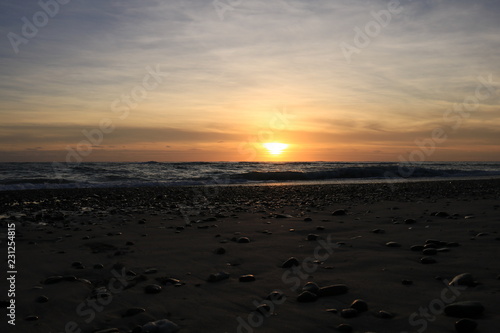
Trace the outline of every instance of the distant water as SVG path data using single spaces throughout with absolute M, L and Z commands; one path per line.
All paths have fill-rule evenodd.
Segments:
M 354 163 L 336 162 L 286 162 L 282 163 L 260 162 L 195 162 L 177 163 L 155 162 L 138 162 L 134 163 L 88 163 L 72 164 L 32 163 L 0 163 L 0 190 L 64 188 L 113 187 L 163 186 L 231 184 L 241 184 L 297 182 L 336 182 L 345 183 L 362 181 L 377 182 L 388 180 L 405 181 L 417 179 L 434 179 L 500 177 L 500 162 L 429 162 L 410 165 L 388 162 L 358 162 Z

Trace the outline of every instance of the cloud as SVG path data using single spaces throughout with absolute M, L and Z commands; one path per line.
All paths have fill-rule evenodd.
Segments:
M 323 138 L 376 142 L 398 146 L 401 139 L 410 142 L 433 126 L 440 126 L 445 110 L 475 92 L 479 76 L 491 75 L 496 83 L 500 80 L 497 56 L 500 52 L 499 22 L 500 4 L 496 1 L 401 1 L 403 12 L 391 16 L 391 22 L 370 39 L 369 45 L 353 55 L 349 65 L 339 45 L 342 41 L 354 45 L 355 27 L 362 29 L 373 19 L 372 12 L 386 11 L 388 1 L 334 1 L 264 0 L 244 1 L 225 13 L 222 21 L 211 1 L 193 0 L 153 1 L 105 1 L 89 0 L 61 5 L 60 12 L 15 54 L 7 38 L 0 39 L 0 93 L 1 147 L 14 145 L 20 149 L 29 149 L 35 146 L 73 145 L 84 139 L 81 130 L 94 128 L 103 117 L 112 117 L 118 129 L 104 139 L 105 144 L 118 146 L 160 142 L 209 144 L 237 142 L 267 126 L 270 112 L 280 105 L 288 105 L 298 115 L 287 130 L 309 134 L 323 144 Z M 141 83 L 147 67 L 157 65 L 170 75 L 130 112 L 128 119 L 119 122 L 110 109 L 111 102 L 131 92 L 132 88 Z M 494 127 L 498 125 L 498 98 L 482 102 L 477 113 L 467 120 L 453 142 L 466 138 L 495 146 Z M 9 0 L 0 14 L 0 33 L 20 32 L 23 15 L 29 18 L 41 7 L 35 2 L 21 2 Z

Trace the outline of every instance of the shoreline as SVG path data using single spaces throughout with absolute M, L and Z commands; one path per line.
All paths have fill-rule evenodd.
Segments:
M 179 333 L 198 332 L 340 332 L 339 325 L 348 325 L 356 332 L 413 333 L 425 328 L 427 333 L 454 332 L 454 323 L 460 319 L 444 314 L 444 307 L 456 301 L 478 301 L 484 306 L 484 313 L 473 320 L 479 325 L 477 333 L 500 331 L 500 316 L 496 311 L 500 280 L 496 259 L 500 255 L 499 218 L 500 179 L 451 181 L 409 182 L 390 184 L 355 184 L 222 186 L 29 190 L 0 192 L 0 224 L 0 233 L 6 234 L 8 225 L 15 224 L 17 265 L 16 296 L 16 330 L 38 332 L 112 332 L 139 333 L 139 327 L 166 318 L 179 326 Z M 298 301 L 301 290 L 310 281 L 322 287 L 341 284 L 347 287 L 346 293 L 322 297 L 310 302 Z M 479 284 L 452 293 L 446 283 L 461 273 L 470 273 Z M 340 314 L 356 299 L 365 300 L 369 311 L 361 311 L 350 319 Z M 439 252 L 429 255 L 411 249 L 416 245 L 423 246 L 430 240 L 441 241 Z M 299 267 L 287 269 L 281 266 L 289 257 L 296 257 Z M 228 277 L 216 282 L 209 282 L 209 275 L 227 271 Z M 269 312 L 257 312 L 256 307 L 264 302 L 269 306 Z M 274 291 L 281 291 L 283 298 L 264 299 Z M 421 264 L 420 259 L 426 256 L 435 259 L 435 264 Z M 6 298 L 6 283 L 1 283 L 1 301 Z M 240 277 L 250 274 L 256 278 L 242 283 Z M 6 254 L 7 247 L 2 239 L 0 250 Z M 237 241 L 242 237 L 248 237 L 249 243 Z M 107 294 L 107 298 L 100 298 L 100 292 Z M 148 288 L 159 291 L 150 294 Z

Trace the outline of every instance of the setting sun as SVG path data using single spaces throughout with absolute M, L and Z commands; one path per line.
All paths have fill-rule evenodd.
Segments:
M 268 150 L 271 155 L 278 155 L 282 153 L 288 146 L 288 144 L 280 143 L 264 143 L 263 146 Z

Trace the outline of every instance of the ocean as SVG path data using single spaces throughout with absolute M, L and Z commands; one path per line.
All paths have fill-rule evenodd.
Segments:
M 183 162 L 173 163 L 153 161 L 149 162 L 134 162 L 120 163 L 102 162 L 73 164 L 59 163 L 0 163 L 0 191 L 12 190 L 35 189 L 113 187 L 216 185 L 238 184 L 313 183 L 394 182 L 421 180 L 466 179 L 493 177 L 500 177 L 500 162 L 427 162 L 414 165 L 390 162 L 229 162 Z

